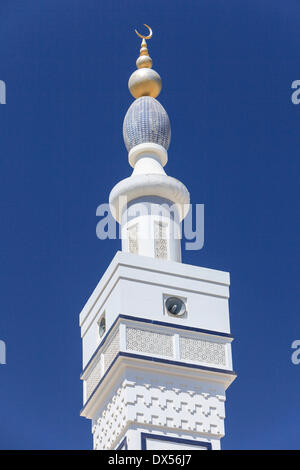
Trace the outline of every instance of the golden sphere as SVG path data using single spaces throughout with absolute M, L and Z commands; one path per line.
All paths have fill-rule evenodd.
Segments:
M 158 96 L 160 92 L 162 87 L 162 83 L 159 74 L 152 69 L 148 68 L 141 68 L 137 70 L 130 76 L 128 86 L 130 91 L 134 98 L 138 98 L 142 96 L 150 96 L 154 98 Z
M 140 55 L 136 61 L 136 65 L 138 69 L 143 68 L 152 68 L 152 60 L 150 56 L 146 55 L 142 55 L 141 57 Z

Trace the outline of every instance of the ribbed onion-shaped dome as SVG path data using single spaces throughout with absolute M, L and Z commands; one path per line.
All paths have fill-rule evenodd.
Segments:
M 144 143 L 151 142 L 163 146 L 167 151 L 170 143 L 171 131 L 169 117 L 162 105 L 155 99 L 149 96 L 142 96 L 134 101 L 128 110 L 125 117 L 123 125 L 123 138 L 128 152 L 135 146 Z

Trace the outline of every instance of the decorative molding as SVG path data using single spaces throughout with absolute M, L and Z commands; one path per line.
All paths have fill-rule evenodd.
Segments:
M 160 328 L 169 324 L 156 325 L 159 322 L 145 323 L 145 328 L 134 327 L 132 322 L 123 321 L 120 315 L 120 323 L 114 325 L 115 327 L 109 331 L 106 342 L 102 344 L 102 349 L 98 351 L 92 362 L 90 361 L 82 376 L 85 381 L 86 381 L 84 403 L 87 404 L 108 370 L 118 356 L 131 357 L 131 358 L 155 361 L 159 360 L 163 363 L 186 367 L 199 367 L 203 370 L 235 375 L 230 369 L 230 362 L 225 348 L 230 347 L 230 341 L 222 338 L 218 338 L 214 341 L 206 341 L 201 334 L 196 332 L 193 336 L 182 335 L 179 329 L 175 329 L 172 334 L 170 327 L 164 328 Z
M 167 432 L 175 432 L 201 436 L 205 435 L 219 439 L 224 435 L 224 425 L 225 411 L 224 407 L 225 395 L 210 389 L 193 386 L 189 383 L 183 383 L 173 382 L 170 378 L 167 382 L 162 379 L 144 376 L 142 372 L 140 376 L 135 376 L 135 380 L 124 380 L 113 393 L 109 400 L 99 413 L 99 417 L 95 420 L 92 430 L 94 438 L 94 449 L 106 450 L 115 448 L 117 441 L 121 439 L 123 434 L 130 424 L 153 429 L 161 429 Z
M 128 315 L 119 314 L 107 332 L 94 353 L 91 357 L 81 374 L 82 379 L 86 373 L 91 366 L 97 355 L 100 351 L 104 345 L 109 339 L 110 335 L 117 324 L 121 320 L 128 320 L 132 322 L 137 322 L 154 325 L 170 328 L 177 330 L 181 330 L 189 332 L 200 333 L 207 335 L 216 336 L 226 338 L 230 341 L 234 339 L 232 335 L 227 333 L 216 331 L 197 328 L 165 322 L 152 320 L 147 319 Z
M 181 362 L 154 357 L 145 356 L 126 352 L 119 352 L 109 367 L 101 378 L 98 384 L 86 402 L 81 410 L 80 415 L 91 418 L 89 415 L 90 405 L 101 386 L 111 370 L 115 365 L 119 359 L 139 360 L 144 362 L 143 367 L 147 362 L 154 365 L 154 364 L 173 367 L 180 367 L 183 369 L 188 369 L 200 372 L 212 374 L 211 380 L 217 380 L 224 384 L 225 389 L 236 379 L 236 373 L 231 370 L 221 369 L 194 364 Z M 209 375 L 205 380 L 209 380 Z M 116 366 L 119 368 L 121 363 Z M 167 371 L 170 372 L 170 367 Z

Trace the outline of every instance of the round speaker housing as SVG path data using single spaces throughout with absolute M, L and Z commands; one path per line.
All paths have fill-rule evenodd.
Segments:
M 166 299 L 165 303 L 166 309 L 168 313 L 169 314 L 173 316 L 182 316 L 185 314 L 186 310 L 185 302 L 179 298 L 175 297 L 170 297 Z

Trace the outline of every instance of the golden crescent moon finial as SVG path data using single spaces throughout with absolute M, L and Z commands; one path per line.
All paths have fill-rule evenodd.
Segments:
M 151 39 L 153 34 L 152 31 L 152 29 L 146 24 L 143 25 L 147 28 L 148 28 L 149 32 L 149 35 L 147 36 L 142 35 L 135 29 L 136 34 L 141 38 L 144 39 Z

